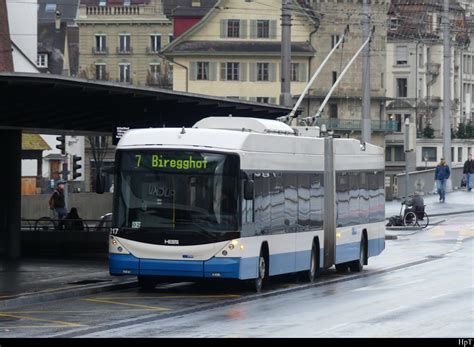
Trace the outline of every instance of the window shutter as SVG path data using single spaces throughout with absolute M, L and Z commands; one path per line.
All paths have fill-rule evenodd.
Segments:
M 257 100 L 257 98 L 255 97 L 249 97 L 249 101 L 254 102 L 258 101 Z
M 276 39 L 277 35 L 277 24 L 276 20 L 270 20 L 269 35 L 270 39 Z
M 407 46 L 397 46 L 397 50 L 396 48 L 397 54 L 397 61 L 407 61 L 408 59 L 408 50 Z
M 209 65 L 209 70 L 210 68 L 209 75 L 209 80 L 211 81 L 215 81 L 216 79 L 216 70 L 217 66 L 216 62 L 210 62 Z
M 257 34 L 257 20 L 250 20 L 250 38 L 252 39 L 256 38 Z
M 300 63 L 300 80 L 298 81 L 302 82 L 306 82 L 307 80 L 307 64 L 305 63 Z
M 249 68 L 250 73 L 249 80 L 253 82 L 256 81 L 256 72 L 257 64 L 255 63 L 251 63 L 249 64 L 250 70 Z
M 221 23 L 220 37 L 222 38 L 226 38 L 227 36 L 227 34 L 228 20 L 223 19 L 220 23 Z
M 239 37 L 242 38 L 247 38 L 247 20 L 240 20 L 240 30 Z
M 246 81 L 247 79 L 247 63 L 239 63 L 240 67 L 239 72 L 239 80 L 242 81 Z
M 225 81 L 226 79 L 226 63 L 221 63 L 220 66 L 220 79 L 221 81 Z
M 270 63 L 269 66 L 269 81 L 271 82 L 275 82 L 276 78 L 276 64 L 274 63 Z
M 269 104 L 276 104 L 276 98 L 274 97 L 270 97 L 269 100 Z
M 190 66 L 189 79 L 192 80 L 196 80 L 197 76 L 197 62 L 191 62 Z

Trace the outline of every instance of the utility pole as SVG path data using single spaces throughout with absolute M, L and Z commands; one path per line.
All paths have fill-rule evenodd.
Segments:
M 371 102 L 370 97 L 370 58 L 369 54 L 370 48 L 370 43 L 364 47 L 363 53 L 362 88 L 362 112 L 363 116 L 362 121 L 362 143 L 371 143 L 371 127 L 370 106 Z M 368 0 L 363 0 L 363 30 L 364 40 L 368 40 L 370 34 L 369 21 L 369 7 Z
M 290 78 L 291 56 L 291 11 L 290 7 L 291 3 L 291 0 L 282 0 L 282 15 L 281 26 L 282 30 L 281 43 L 281 84 L 280 105 L 286 106 L 288 107 L 292 105 L 291 93 L 290 88 Z
M 451 104 L 451 90 L 450 79 L 451 59 L 450 36 L 449 9 L 449 0 L 444 0 L 444 6 L 442 18 L 443 32 L 443 55 L 444 59 L 443 64 L 443 155 L 447 165 L 451 168 L 452 163 L 451 152 L 451 124 L 450 120 Z M 451 178 L 446 181 L 448 192 L 451 188 Z

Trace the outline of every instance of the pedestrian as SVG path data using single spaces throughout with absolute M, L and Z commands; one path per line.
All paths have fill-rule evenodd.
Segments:
M 56 184 L 56 187 L 54 191 L 50 197 L 49 202 L 50 209 L 55 211 L 60 221 L 58 224 L 58 229 L 62 229 L 63 224 L 61 220 L 64 219 L 67 214 L 67 211 L 65 207 L 64 186 L 64 182 L 60 181 Z
M 84 230 L 84 227 L 83 220 L 79 217 L 77 209 L 78 208 L 72 207 L 69 212 L 65 218 L 64 223 L 64 229 L 67 230 L 74 230 L 78 231 Z
M 472 158 L 472 154 L 469 154 L 468 159 L 464 164 L 463 171 L 466 181 L 466 185 L 467 191 L 471 191 L 473 187 L 474 183 L 474 161 Z
M 443 203 L 445 202 L 446 184 L 447 179 L 450 177 L 450 170 L 448 165 L 446 165 L 444 158 L 441 158 L 440 161 L 435 170 L 435 178 L 437 189 L 437 191 L 439 195 L 440 196 L 439 201 Z

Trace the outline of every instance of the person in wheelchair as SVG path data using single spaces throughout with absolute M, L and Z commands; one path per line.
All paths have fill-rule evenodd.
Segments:
M 408 202 L 404 211 L 404 216 L 406 216 L 409 212 L 413 212 L 419 220 L 423 220 L 425 209 L 424 199 L 422 197 L 418 192 L 415 192 L 413 196 Z

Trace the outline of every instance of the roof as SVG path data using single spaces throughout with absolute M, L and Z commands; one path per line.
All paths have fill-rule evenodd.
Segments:
M 407 40 L 418 39 L 437 40 L 441 39 L 441 30 L 434 30 L 425 24 L 429 21 L 429 17 L 433 13 L 442 13 L 444 0 L 433 0 L 428 3 L 424 0 L 392 0 L 388 13 L 389 20 L 395 19 L 398 22 L 391 24 L 395 27 L 388 29 L 388 39 Z M 465 11 L 455 0 L 451 0 L 450 5 L 450 14 L 453 30 L 458 44 L 465 44 L 469 42 L 467 31 L 467 26 L 464 15 Z
M 142 149 L 185 148 L 190 150 L 234 152 L 245 151 L 245 155 L 240 155 L 241 168 L 253 170 L 286 170 L 291 169 L 297 171 L 324 171 L 323 155 L 324 151 L 324 138 L 297 136 L 222 129 L 189 128 L 167 128 L 151 129 L 133 129 L 125 133 L 118 144 L 117 149 Z M 368 170 L 366 169 L 383 170 L 385 165 L 384 149 L 368 143 L 364 152 L 361 148 L 360 141 L 355 139 L 334 139 L 335 169 Z
M 262 133 L 274 133 L 295 134 L 295 131 L 289 126 L 281 121 L 243 117 L 208 117 L 201 120 L 194 125 L 193 128 L 219 129 L 223 129 L 245 131 L 252 131 Z
M 54 23 L 56 16 L 56 11 L 59 10 L 60 14 L 61 22 L 65 22 L 69 24 L 73 24 L 76 18 L 79 4 L 80 0 L 38 0 L 38 24 L 45 23 Z M 55 7 L 50 5 L 56 5 Z
M 170 16 L 177 16 L 198 17 L 202 17 L 208 13 L 215 5 L 217 2 L 217 0 L 200 0 L 201 6 L 192 6 L 192 0 L 162 0 L 163 6 L 163 11 L 165 15 Z
M 232 53 L 240 55 L 248 53 L 253 54 L 257 53 L 262 54 L 281 55 L 281 42 L 279 41 L 270 42 L 254 41 L 227 41 L 186 41 L 178 44 L 166 52 L 170 55 L 187 54 L 198 55 L 203 53 L 216 55 Z M 315 52 L 314 48 L 307 42 L 292 42 L 291 47 L 292 55 L 304 55 L 313 56 Z
M 33 134 L 23 133 L 22 136 L 22 150 L 37 150 L 41 151 L 46 150 L 51 150 L 51 148 L 41 136 L 37 134 Z
M 143 86 L 136 86 L 113 82 L 96 81 L 50 74 L 20 73 L 0 72 L 0 94 L 2 98 L 0 105 L 0 129 L 4 128 L 29 130 L 34 133 L 45 133 L 58 134 L 57 130 L 77 135 L 100 134 L 111 135 L 115 126 L 146 127 L 191 126 L 203 118 L 209 116 L 236 116 L 272 119 L 287 115 L 292 109 L 286 107 L 220 97 L 216 97 Z
M 212 21 L 214 17 L 218 14 L 221 9 L 228 9 L 226 0 L 218 0 L 214 7 L 197 23 L 175 40 L 162 49 L 162 53 L 166 55 L 175 53 L 178 46 L 185 45 L 182 52 L 184 53 L 193 52 L 188 50 L 193 49 L 193 42 L 197 42 L 213 44 L 213 49 L 208 49 L 204 46 L 194 48 L 200 49 L 203 52 L 210 53 L 214 49 L 223 50 L 232 46 L 229 46 L 220 46 L 222 45 L 239 43 L 253 45 L 255 46 L 233 46 L 230 51 L 243 50 L 250 53 L 259 52 L 259 46 L 263 46 L 262 50 L 271 50 L 266 52 L 273 54 L 276 48 L 272 45 L 277 45 L 278 49 L 278 52 L 281 52 L 281 43 L 279 42 L 245 41 L 247 42 L 237 41 L 186 41 L 191 37 L 201 28 L 206 25 L 207 22 Z M 306 20 L 315 26 L 316 29 L 319 28 L 319 21 L 309 9 L 306 5 L 304 8 L 295 0 L 291 0 L 295 9 L 300 10 Z M 292 43 L 291 51 L 293 55 L 296 53 L 305 53 L 304 55 L 313 56 L 315 51 L 308 42 Z M 299 48 L 293 46 L 295 44 L 303 46 Z M 306 50 L 311 49 L 311 51 Z

